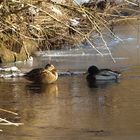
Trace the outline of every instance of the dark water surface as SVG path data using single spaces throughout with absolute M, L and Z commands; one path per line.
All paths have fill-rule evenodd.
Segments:
M 140 140 L 140 64 L 139 49 L 135 35 L 126 37 L 126 41 L 122 43 L 117 43 L 111 50 L 116 59 L 116 63 L 113 62 L 109 55 L 104 56 L 92 55 L 90 48 L 89 49 L 89 53 L 77 55 L 77 50 L 69 54 L 65 51 L 60 53 L 50 52 L 50 56 L 56 53 L 55 57 L 51 57 L 51 62 L 61 71 L 65 71 L 69 70 L 74 71 L 85 71 L 89 65 L 94 64 L 102 68 L 106 67 L 122 71 L 122 76 L 119 81 L 115 82 L 116 81 L 101 83 L 91 88 L 87 83 L 85 75 L 60 77 L 57 82 L 57 83 L 46 86 L 45 84 L 41 86 L 32 84 L 24 79 L 22 78 L 4 79 L 0 79 L 0 108 L 2 108 L 16 112 L 20 115 L 17 116 L 0 111 L 0 117 L 9 120 L 13 122 L 24 123 L 24 125 L 18 127 L 14 126 L 0 126 L 3 132 L 0 132 L 0 140 L 133 140 Z M 27 64 L 26 68 L 21 64 L 17 64 L 22 70 L 26 71 L 34 67 L 44 66 L 49 61 L 46 56 L 37 57 L 32 67 Z
M 13 126 L 0 126 L 3 130 L 0 135 L 0 139 L 7 140 L 9 139 L 14 140 L 62 140 L 68 139 L 69 140 L 89 140 L 96 139 L 94 140 L 103 139 L 107 140 L 112 139 L 140 139 L 140 73 L 139 66 L 131 69 L 123 73 L 123 77 L 118 82 L 104 83 L 98 85 L 98 88 L 89 88 L 85 80 L 85 76 L 66 77 L 61 77 L 56 84 L 52 84 L 47 86 L 39 86 L 31 84 L 23 79 L 22 78 L 5 80 L 0 84 L 0 103 L 1 107 L 19 113 L 19 117 L 5 113 L 1 113 L 2 117 L 15 122 L 21 122 L 25 124 L 19 127 Z

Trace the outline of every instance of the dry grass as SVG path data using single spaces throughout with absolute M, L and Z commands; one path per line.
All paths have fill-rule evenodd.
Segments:
M 0 11 L 1 15 L 0 19 L 0 35 L 1 33 L 0 44 L 5 46 L 12 51 L 18 53 L 17 50 L 14 50 L 13 47 L 18 48 L 24 47 L 25 52 L 28 57 L 29 55 L 28 50 L 28 46 L 23 45 L 23 41 L 26 39 L 36 42 L 39 49 L 45 50 L 46 49 L 58 49 L 62 48 L 66 46 L 75 46 L 81 42 L 86 41 L 99 53 L 103 55 L 101 52 L 96 49 L 96 44 L 93 39 L 91 43 L 90 39 L 91 35 L 95 34 L 100 38 L 104 46 L 108 48 L 105 40 L 102 34 L 103 30 L 105 29 L 111 33 L 113 37 L 119 39 L 111 30 L 112 26 L 110 26 L 122 21 L 126 23 L 130 20 L 133 19 L 133 20 L 138 18 L 140 13 L 139 9 L 138 4 L 126 0 L 122 3 L 118 4 L 113 4 L 107 3 L 106 8 L 102 10 L 96 6 L 86 7 L 81 5 L 75 4 L 70 0 L 65 3 L 58 3 L 54 2 L 55 0 L 36 1 L 36 0 L 23 0 L 15 2 L 10 1 L 6 2 L 1 2 L 0 7 Z M 75 20 L 79 22 L 76 26 L 72 26 L 71 20 Z M 108 49 L 111 54 L 110 50 Z

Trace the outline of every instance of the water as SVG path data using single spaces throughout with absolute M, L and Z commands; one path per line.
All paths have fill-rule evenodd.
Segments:
M 49 57 L 44 54 L 42 54 L 35 59 L 33 65 L 19 63 L 15 64 L 24 71 L 30 70 L 35 67 L 39 67 L 43 66 L 50 61 L 61 71 L 86 71 L 88 66 L 94 64 L 101 68 L 105 68 L 106 67 L 122 71 L 122 76 L 118 82 L 109 82 L 101 83 L 92 88 L 87 84 L 86 75 L 60 77 L 57 82 L 57 83 L 46 86 L 40 86 L 32 84 L 28 81 L 21 77 L 15 78 L 0 79 L 0 108 L 10 110 L 18 113 L 18 116 L 0 111 L 0 117 L 5 118 L 13 122 L 24 123 L 24 125 L 18 127 L 14 126 L 0 126 L 0 128 L 4 131 L 0 133 L 0 140 L 7 140 L 9 139 L 14 140 L 79 140 L 133 140 L 131 139 L 140 140 L 140 93 L 139 95 L 140 87 L 140 68 L 139 49 L 136 38 L 136 32 L 129 34 L 127 30 L 121 32 L 117 30 L 115 31 L 125 40 L 124 43 L 114 41 L 114 47 L 110 42 L 110 48 L 117 63 L 114 63 L 109 55 L 101 56 L 96 53 L 98 52 L 92 52 L 90 47 L 88 50 L 80 50 L 63 51 L 60 53 L 53 51 L 49 53 Z M 107 54 L 106 50 L 100 48 L 103 52 Z

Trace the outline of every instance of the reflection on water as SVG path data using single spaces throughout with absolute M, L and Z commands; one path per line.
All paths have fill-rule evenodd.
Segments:
M 114 81 L 98 83 L 95 83 L 89 86 L 86 80 L 86 75 L 67 76 L 59 77 L 57 83 L 49 85 L 37 85 L 29 82 L 22 78 L 4 79 L 0 79 L 0 107 L 12 111 L 17 112 L 20 116 L 14 116 L 4 112 L 0 112 L 0 117 L 5 118 L 11 121 L 24 123 L 24 125 L 19 127 L 13 126 L 1 126 L 0 128 L 4 131 L 0 135 L 1 140 L 42 140 L 96 140 L 100 139 L 107 140 L 140 140 L 140 93 L 139 95 L 140 87 L 140 71 L 139 50 L 136 46 L 138 45 L 134 41 L 123 44 L 123 48 L 120 43 L 110 49 L 116 59 L 117 63 L 114 64 L 109 55 L 103 57 L 96 55 L 82 55 L 71 57 L 71 55 L 59 57 L 52 57 L 51 62 L 57 67 L 60 72 L 69 70 L 72 71 L 86 71 L 89 66 L 94 64 L 101 68 L 110 68 L 122 71 L 122 76 L 119 81 Z M 37 57 L 34 63 L 34 67 L 41 67 L 48 63 L 48 57 Z M 26 67 L 21 64 L 15 64 L 24 70 L 28 70 L 33 67 Z
M 30 92 L 31 93 L 35 94 L 36 93 L 43 94 L 44 93 L 51 94 L 55 94 L 57 97 L 58 91 L 58 87 L 56 83 L 47 85 L 45 84 L 30 83 L 27 85 L 26 86 L 26 90 Z
M 84 75 L 68 77 L 60 77 L 57 83 L 46 86 L 47 85 L 38 85 L 30 83 L 24 79 L 20 78 L 15 80 L 9 79 L 6 81 L 1 82 L 0 95 L 0 104 L 2 108 L 8 109 L 19 113 L 19 117 L 17 118 L 14 116 L 1 112 L 1 116 L 7 118 L 12 121 L 17 122 L 21 122 L 25 124 L 19 127 L 11 126 L 2 126 L 3 132 L 0 137 L 1 139 L 5 139 L 20 140 L 18 139 L 34 140 L 38 139 L 45 140 L 62 140 L 69 139 L 67 140 L 76 139 L 84 140 L 86 139 L 90 140 L 95 139 L 102 138 L 106 140 L 111 139 L 125 139 L 126 135 L 128 140 L 132 138 L 136 139 L 139 134 L 140 130 L 140 100 L 139 96 L 140 86 L 139 88 L 140 80 L 140 75 L 139 66 L 130 69 L 124 72 L 122 77 L 119 82 L 97 83 L 98 88 L 89 88 L 86 80 L 86 76 Z
M 119 83 L 119 80 L 110 80 L 106 81 L 87 81 L 87 84 L 89 88 L 106 88 L 108 86 Z

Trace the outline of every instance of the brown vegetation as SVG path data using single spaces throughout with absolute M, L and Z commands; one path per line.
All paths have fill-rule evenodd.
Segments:
M 87 4 L 79 5 L 76 2 L 75 4 L 70 0 L 60 0 L 45 0 L 47 1 L 39 0 L 10 0 L 6 1 L 2 0 L 0 2 L 0 62 L 14 61 L 21 60 L 28 58 L 35 50 L 58 49 L 62 48 L 66 46 L 74 46 L 84 41 L 86 41 L 98 52 L 102 55 L 96 48 L 96 44 L 93 39 L 91 42 L 90 38 L 91 34 L 95 34 L 99 36 L 101 40 L 105 47 L 107 47 L 106 41 L 104 39 L 102 32 L 105 29 L 109 31 L 113 36 L 117 38 L 113 33 L 110 26 L 117 22 L 121 21 L 125 21 L 131 19 L 136 19 L 139 14 L 139 4 L 135 3 L 125 0 L 124 2 L 117 4 L 113 1 L 103 1 L 103 3 L 98 3 L 91 0 L 91 2 Z

